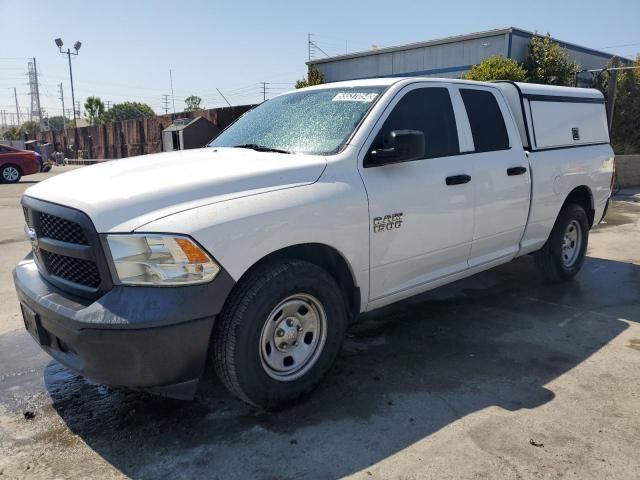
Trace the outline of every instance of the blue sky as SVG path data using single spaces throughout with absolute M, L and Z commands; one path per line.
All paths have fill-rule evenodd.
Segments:
M 12 87 L 17 87 L 22 113 L 28 110 L 27 57 L 36 57 L 40 76 L 42 103 L 50 115 L 61 114 L 57 83 L 64 83 L 66 108 L 70 108 L 71 96 L 66 58 L 58 53 L 53 39 L 60 36 L 67 46 L 82 40 L 80 56 L 72 58 L 77 101 L 94 94 L 112 102 L 131 100 L 147 102 L 158 112 L 163 112 L 162 94 L 170 94 L 169 67 L 173 72 L 176 110 L 182 110 L 184 98 L 191 94 L 200 95 L 206 108 L 225 104 L 216 91 L 216 86 L 235 104 L 257 102 L 262 98 L 259 82 L 271 82 L 269 93 L 274 94 L 289 88 L 306 73 L 307 33 L 314 33 L 318 45 L 330 55 L 370 49 L 373 44 L 382 47 L 510 26 L 551 34 L 559 39 L 632 57 L 640 50 L 640 0 L 555 0 L 519 1 L 515 0 L 413 1 L 289 1 L 121 0 L 94 1 L 84 0 L 0 0 L 0 109 L 15 111 Z M 606 21 L 609 11 L 616 19 Z

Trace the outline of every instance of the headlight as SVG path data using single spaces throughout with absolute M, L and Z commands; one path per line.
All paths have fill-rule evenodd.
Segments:
M 180 285 L 209 282 L 220 272 L 220 266 L 200 247 L 188 237 L 177 235 L 149 234 L 115 234 L 106 236 L 107 241 L 113 261 L 113 269 L 117 277 L 115 283 L 137 285 Z

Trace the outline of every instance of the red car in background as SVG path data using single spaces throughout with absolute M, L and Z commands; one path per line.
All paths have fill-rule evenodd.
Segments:
M 0 144 L 0 182 L 5 183 L 17 183 L 23 175 L 30 175 L 40 172 L 41 165 L 34 151 L 24 150 L 17 149 L 9 146 Z

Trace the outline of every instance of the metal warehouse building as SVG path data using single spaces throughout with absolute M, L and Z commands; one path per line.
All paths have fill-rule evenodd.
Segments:
M 485 58 L 498 54 L 523 62 L 528 54 L 528 42 L 535 33 L 511 27 L 392 47 L 385 48 L 308 61 L 308 65 L 315 64 L 328 82 L 375 77 L 404 76 L 431 76 L 455 78 L 459 77 Z M 553 39 L 568 51 L 570 56 L 584 69 L 599 69 L 604 67 L 613 55 L 608 53 Z

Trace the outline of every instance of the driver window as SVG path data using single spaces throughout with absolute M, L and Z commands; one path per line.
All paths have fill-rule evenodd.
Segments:
M 372 145 L 370 150 L 389 148 L 389 133 L 394 130 L 418 130 L 424 132 L 426 144 L 425 158 L 440 157 L 458 154 L 460 151 L 455 117 L 449 93 L 446 88 L 436 87 L 415 89 L 409 92 L 398 102 L 378 133 Z

